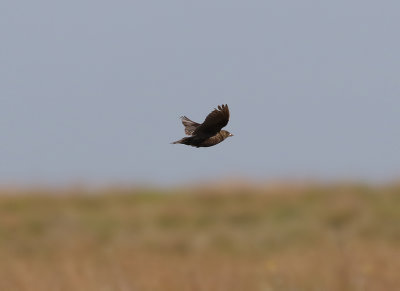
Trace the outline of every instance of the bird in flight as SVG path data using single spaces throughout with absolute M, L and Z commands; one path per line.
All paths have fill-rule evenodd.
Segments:
M 227 138 L 234 135 L 225 130 L 222 130 L 228 123 L 230 115 L 228 105 L 224 105 L 218 106 L 218 109 L 214 109 L 206 118 L 202 124 L 197 123 L 184 116 L 180 117 L 185 128 L 185 134 L 189 136 L 181 139 L 172 143 L 173 144 L 183 144 L 192 146 L 197 147 L 208 147 L 213 146 L 221 142 Z

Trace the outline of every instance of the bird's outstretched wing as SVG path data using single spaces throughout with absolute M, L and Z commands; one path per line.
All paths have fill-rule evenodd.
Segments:
M 196 128 L 193 133 L 193 135 L 203 134 L 208 135 L 213 135 L 217 133 L 224 127 L 228 124 L 230 114 L 229 111 L 228 105 L 224 105 L 218 106 L 218 109 L 214 109 L 206 118 L 203 123 Z
M 183 124 L 185 128 L 185 134 L 188 135 L 192 135 L 195 130 L 200 124 L 195 122 L 191 120 L 185 116 L 181 116 L 182 124 Z

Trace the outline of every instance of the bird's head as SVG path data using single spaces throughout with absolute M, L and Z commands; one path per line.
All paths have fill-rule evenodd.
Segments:
M 228 131 L 224 130 L 221 130 L 221 133 L 225 139 L 226 138 L 228 137 L 235 136 L 233 134 Z

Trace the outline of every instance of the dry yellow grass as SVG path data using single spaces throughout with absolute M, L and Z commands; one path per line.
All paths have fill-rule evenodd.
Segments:
M 113 290 L 164 291 L 193 290 L 197 291 L 294 290 L 400 290 L 400 187 L 390 186 L 374 188 L 354 185 L 331 185 L 333 186 L 281 187 L 258 189 L 245 188 L 237 189 L 135 190 L 109 190 L 88 194 L 78 190 L 62 192 L 47 190 L 9 195 L 4 190 L 0 195 L 0 290 L 67 290 Z

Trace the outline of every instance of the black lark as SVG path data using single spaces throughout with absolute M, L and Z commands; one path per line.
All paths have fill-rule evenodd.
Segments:
M 228 124 L 230 115 L 228 105 L 224 105 L 218 106 L 218 109 L 214 109 L 206 118 L 202 124 L 197 123 L 184 116 L 180 117 L 185 128 L 185 134 L 190 136 L 181 139 L 172 143 L 173 144 L 183 144 L 192 146 L 197 147 L 208 147 L 213 146 L 221 142 L 227 138 L 234 135 L 229 132 L 221 129 Z

